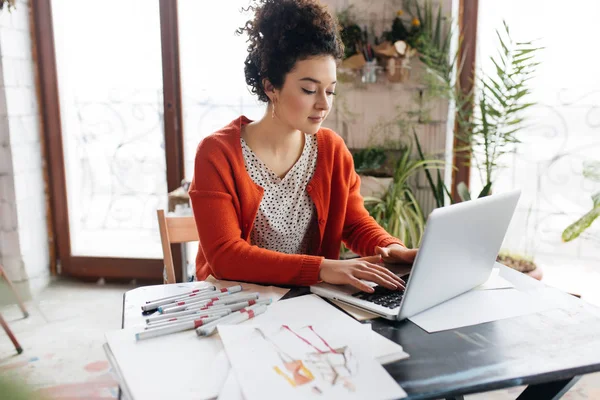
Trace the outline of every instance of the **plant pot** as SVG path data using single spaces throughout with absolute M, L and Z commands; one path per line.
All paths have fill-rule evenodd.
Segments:
M 385 193 L 394 179 L 391 177 L 377 177 L 366 175 L 360 175 L 361 181 L 360 193 L 364 197 L 373 197 L 382 198 Z
M 530 260 L 517 256 L 513 256 L 505 254 L 499 254 L 497 258 L 498 262 L 506 266 L 515 270 L 526 274 L 537 280 L 541 280 L 543 275 L 542 270 L 534 261 Z
M 508 267 L 509 267 L 518 271 L 526 273 L 534 270 L 538 266 L 532 261 L 524 258 L 512 256 L 511 255 L 499 254 L 497 258 L 497 261 Z

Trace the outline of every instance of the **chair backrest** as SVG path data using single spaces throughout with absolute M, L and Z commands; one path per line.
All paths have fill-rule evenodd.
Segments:
M 167 279 L 166 283 L 176 283 L 174 266 L 171 248 L 171 244 L 176 243 L 181 243 L 199 241 L 198 233 L 196 227 L 195 221 L 193 216 L 166 216 L 164 209 L 158 209 L 157 214 L 160 234 Z

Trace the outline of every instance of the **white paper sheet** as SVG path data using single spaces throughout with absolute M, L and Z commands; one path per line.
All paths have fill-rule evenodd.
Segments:
M 370 354 L 377 355 L 377 360 L 382 366 L 402 359 L 408 358 L 410 355 L 403 351 L 401 346 L 390 340 L 378 334 L 372 330 L 371 324 L 355 324 L 355 328 L 364 330 L 364 335 L 368 336 L 369 342 Z M 239 384 L 233 370 L 231 369 L 218 397 L 219 400 L 243 400 L 244 398 Z M 292 302 L 297 306 L 308 303 L 315 304 L 320 302 L 316 302 L 306 299 L 305 300 Z M 257 318 L 246 323 L 250 325 L 255 324 Z M 326 309 L 325 313 L 329 314 Z M 273 308 L 270 305 L 269 309 Z
M 213 284 L 218 288 L 234 286 L 235 285 L 241 285 L 244 291 L 252 292 L 256 292 L 260 293 L 260 298 L 263 299 L 268 298 L 272 298 L 273 302 L 277 301 L 287 293 L 291 289 L 287 289 L 274 286 L 266 286 L 262 285 L 243 282 L 232 281 L 224 280 L 218 280 L 211 275 L 206 278 L 205 282 Z
M 548 287 L 536 290 L 520 291 L 515 289 L 493 290 L 472 290 L 410 318 L 411 321 L 430 333 L 457 328 L 544 311 L 557 306 L 548 294 Z
M 514 288 L 514 285 L 504 278 L 499 275 L 499 268 L 494 268 L 492 271 L 488 280 L 481 285 L 475 288 L 474 290 L 490 290 L 510 288 Z M 381 317 L 378 315 L 362 309 L 333 299 L 328 299 L 334 304 L 358 321 L 364 321 Z
M 385 399 L 407 397 L 402 389 L 370 354 L 364 343 L 369 341 L 369 330 L 359 325 L 353 330 L 342 330 L 330 323 L 305 325 L 291 325 L 264 321 L 256 326 L 246 325 L 219 326 L 219 333 L 235 374 L 246 400 L 284 399 L 288 400 L 313 398 L 324 399 L 342 398 L 347 399 Z M 259 333 L 257 326 L 268 339 Z
M 234 371 L 231 369 L 219 394 L 218 400 L 244 400 L 242 392 L 236 377 Z
M 216 398 L 230 370 L 229 362 L 223 350 L 222 344 L 219 336 L 200 339 L 193 330 L 136 342 L 134 334 L 143 329 L 147 315 L 143 317 L 140 306 L 147 301 L 182 293 L 200 287 L 213 284 L 219 288 L 241 284 L 244 291 L 260 293 L 260 298 L 271 298 L 274 303 L 287 293 L 290 289 L 229 281 L 220 281 L 211 277 L 207 281 L 142 287 L 129 292 L 124 306 L 126 329 L 106 333 L 107 342 L 134 399 L 192 398 L 197 399 Z M 177 382 L 177 384 L 165 384 L 165 382 Z M 194 358 L 193 354 L 200 355 Z
M 359 321 L 364 321 L 374 319 L 380 317 L 379 315 L 369 312 L 360 308 L 355 307 L 337 300 L 330 299 L 330 301 L 343 310 L 355 319 Z
M 258 316 L 253 320 L 257 323 L 280 323 L 285 320 L 289 324 L 299 325 L 320 324 L 329 324 L 343 331 L 344 329 L 353 330 L 362 325 L 351 317 L 340 311 L 316 295 L 312 294 L 280 301 L 269 306 L 267 312 Z M 371 330 L 371 340 L 370 338 L 372 356 L 378 360 L 382 364 L 399 360 L 410 356 L 402 350 L 403 347 Z
M 488 280 L 481 285 L 475 288 L 474 290 L 492 290 L 499 289 L 514 288 L 513 284 L 504 278 L 499 275 L 499 268 L 493 268 L 492 272 Z
M 192 330 L 136 342 L 134 335 L 140 328 L 131 328 L 107 333 L 106 340 L 117 362 L 122 375 L 126 380 L 130 392 L 134 400 L 147 399 L 210 399 L 217 396 L 229 372 L 229 363 L 218 335 L 200 339 Z

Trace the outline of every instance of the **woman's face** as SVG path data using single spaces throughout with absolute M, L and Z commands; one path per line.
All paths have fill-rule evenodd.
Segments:
M 297 61 L 293 69 L 286 75 L 283 87 L 275 92 L 277 99 L 275 103 L 275 116 L 286 125 L 294 129 L 310 134 L 314 134 L 318 131 L 331 109 L 335 92 L 336 78 L 336 64 L 333 56 L 315 56 L 301 61 Z

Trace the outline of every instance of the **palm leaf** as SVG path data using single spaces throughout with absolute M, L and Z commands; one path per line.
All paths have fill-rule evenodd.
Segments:
M 541 49 L 530 42 L 513 43 L 508 25 L 503 20 L 503 31 L 497 30 L 496 33 L 499 50 L 495 57 L 490 57 L 494 67 L 494 73 L 482 77 L 473 121 L 474 125 L 471 133 L 470 142 L 473 147 L 473 158 L 477 167 L 481 172 L 485 172 L 485 186 L 491 186 L 494 171 L 502 167 L 498 162 L 500 156 L 512 150 L 511 146 L 520 142 L 516 136 L 522 127 L 523 118 L 522 113 L 534 103 L 524 101 L 530 92 L 527 83 L 531 78 L 537 64 L 535 60 L 536 52 Z
M 499 39 L 499 42 L 505 55 L 509 55 L 510 52 L 507 46 L 506 46 L 502 37 L 498 31 L 496 31 L 497 38 Z
M 453 204 L 454 202 L 451 195 L 450 191 L 448 189 L 444 183 L 443 187 L 450 201 L 450 204 Z M 441 182 L 441 178 L 438 177 L 438 178 Z M 439 171 L 438 172 L 439 174 Z
M 439 48 L 441 48 L 441 26 L 442 14 L 441 5 L 438 5 L 438 11 L 435 30 L 434 29 L 434 34 L 433 43 Z
M 466 201 L 471 200 L 470 194 L 465 182 L 460 182 L 457 186 L 457 191 L 462 201 Z
M 491 192 L 491 190 L 492 182 L 488 182 L 481 191 L 477 198 L 479 198 L 488 196 Z

